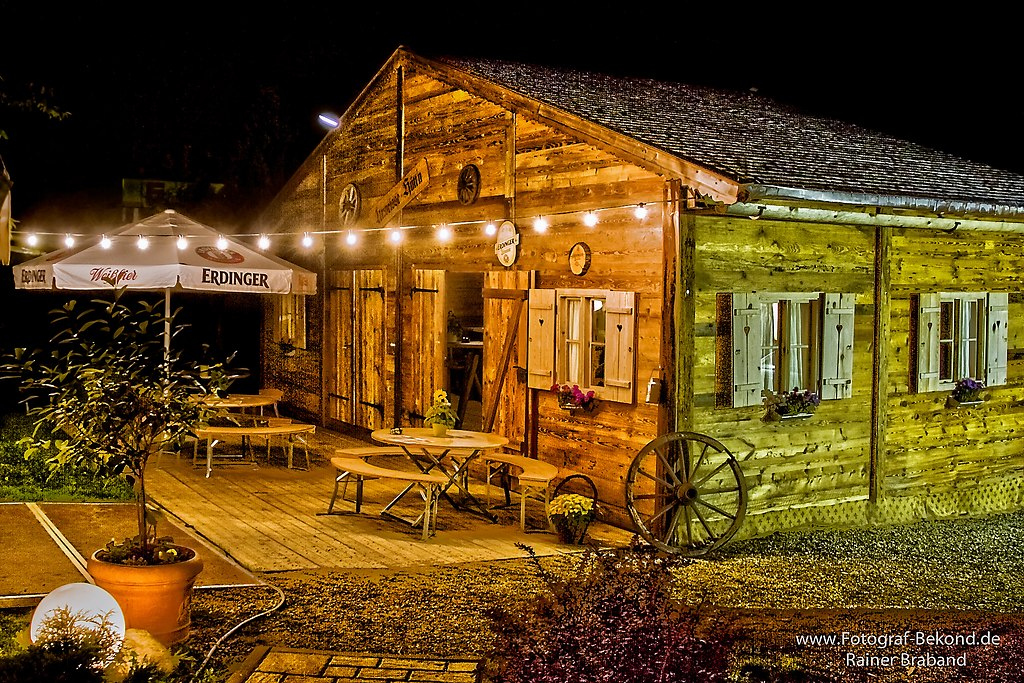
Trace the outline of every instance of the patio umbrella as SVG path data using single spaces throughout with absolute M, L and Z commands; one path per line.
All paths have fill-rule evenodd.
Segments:
M 44 254 L 14 267 L 15 287 L 21 289 L 95 290 L 121 288 L 164 292 L 166 317 L 170 317 L 170 296 L 173 289 L 209 292 L 241 292 L 271 294 L 315 294 L 317 274 L 278 258 L 255 251 L 241 243 L 225 237 L 212 228 L 170 209 L 136 222 L 130 223 L 107 234 L 108 240 L 95 239 L 81 245 Z M 170 322 L 165 325 L 165 349 L 170 345 Z

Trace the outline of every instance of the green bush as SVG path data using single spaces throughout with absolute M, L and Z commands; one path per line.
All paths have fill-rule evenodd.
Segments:
M 27 457 L 25 447 L 17 443 L 19 439 L 32 433 L 34 421 L 26 415 L 11 414 L 0 416 L 0 501 L 68 501 L 91 500 L 133 500 L 132 486 L 125 479 L 107 477 L 88 467 L 66 466 L 53 470 L 47 461 L 54 453 L 42 452 Z

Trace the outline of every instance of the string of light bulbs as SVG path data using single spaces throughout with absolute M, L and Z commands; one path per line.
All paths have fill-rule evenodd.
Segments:
M 492 237 L 496 235 L 499 223 L 507 219 L 501 218 L 399 226 L 309 230 L 298 232 L 260 233 L 241 233 L 229 235 L 233 239 L 255 239 L 257 248 L 261 251 L 268 251 L 272 245 L 272 238 L 300 237 L 301 246 L 308 249 L 315 245 L 315 236 L 344 235 L 344 243 L 352 248 L 359 243 L 361 233 L 386 232 L 388 241 L 395 245 L 404 242 L 404 232 L 423 229 L 433 229 L 435 238 L 442 242 L 447 242 L 454 238 L 456 227 L 470 225 L 481 225 L 485 236 Z M 556 211 L 533 217 L 529 222 L 534 232 L 538 234 L 545 234 L 551 226 L 550 217 L 578 214 L 582 214 L 581 222 L 588 228 L 596 227 L 600 221 L 598 213 L 632 208 L 634 217 L 642 221 L 650 214 L 650 206 L 668 202 L 664 201 L 643 202 L 581 210 Z M 36 231 L 25 232 L 16 229 L 12 234 L 12 239 L 22 238 L 29 247 L 39 247 L 41 237 L 62 237 L 65 248 L 73 248 L 79 239 L 89 239 L 97 237 L 94 233 L 56 232 Z M 147 250 L 150 244 L 150 237 L 126 231 L 117 236 L 100 235 L 99 246 L 104 249 L 112 248 L 114 239 L 134 239 L 138 250 Z M 184 233 L 177 236 L 176 245 L 179 250 L 187 249 L 190 238 L 197 236 Z M 215 243 L 218 249 L 228 249 L 230 245 L 228 236 L 220 235 Z

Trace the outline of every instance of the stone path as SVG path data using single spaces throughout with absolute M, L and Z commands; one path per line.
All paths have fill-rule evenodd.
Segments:
M 379 683 L 406 682 L 429 683 L 479 683 L 481 676 L 481 662 L 477 660 L 367 654 L 330 652 L 262 646 L 255 649 L 227 683 L 366 683 L 371 680 Z

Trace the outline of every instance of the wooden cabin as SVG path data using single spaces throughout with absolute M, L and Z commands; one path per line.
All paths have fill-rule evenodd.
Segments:
M 323 291 L 309 299 L 280 297 L 265 309 L 264 383 L 284 389 L 292 411 L 330 427 L 357 430 L 420 424 L 433 390 L 446 387 L 459 400 L 464 426 L 503 433 L 514 450 L 592 478 L 609 518 L 628 527 L 623 488 L 627 470 L 640 448 L 662 433 L 693 430 L 719 439 L 740 460 L 750 494 L 742 536 L 819 525 L 848 527 L 1017 509 L 1024 493 L 1024 178 L 859 128 L 800 114 L 757 95 L 507 63 L 428 59 L 400 48 L 373 78 L 265 213 L 260 229 L 315 241 L 305 257 L 300 247 L 285 255 L 322 271 Z M 765 391 L 784 392 L 795 386 L 821 395 L 818 409 L 806 420 L 765 421 Z M 550 387 L 557 382 L 595 391 L 598 406 L 590 412 L 563 410 Z M 985 382 L 982 404 L 946 407 L 956 380 L 968 377 Z

